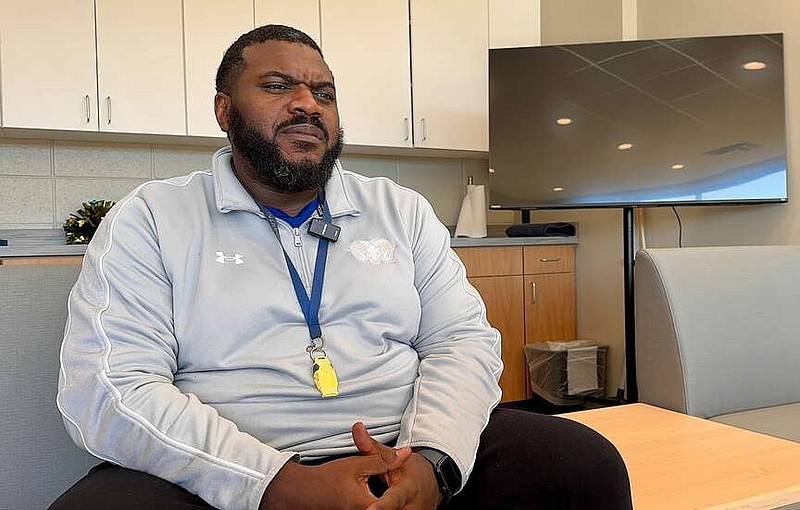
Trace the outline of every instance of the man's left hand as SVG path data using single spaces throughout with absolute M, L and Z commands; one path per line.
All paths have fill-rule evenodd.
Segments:
M 400 448 L 401 455 L 410 454 L 409 458 L 397 468 L 386 473 L 383 478 L 388 487 L 384 494 L 366 510 L 436 510 L 443 497 L 439 489 L 431 464 L 423 456 L 404 451 L 409 447 Z M 377 455 L 388 456 L 393 449 L 378 442 L 371 437 L 362 422 L 356 422 L 352 428 L 352 434 L 356 445 L 362 455 Z

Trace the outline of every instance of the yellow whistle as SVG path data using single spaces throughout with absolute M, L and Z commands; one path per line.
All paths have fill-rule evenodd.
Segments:
M 316 386 L 323 398 L 334 397 L 339 396 L 338 387 L 338 379 L 334 368 L 328 358 L 324 356 L 314 357 L 313 372 L 313 378 Z

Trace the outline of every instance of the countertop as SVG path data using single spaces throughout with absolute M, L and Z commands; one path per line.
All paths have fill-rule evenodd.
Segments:
M 553 236 L 549 237 L 515 237 L 499 236 L 497 237 L 475 238 L 464 238 L 460 237 L 451 239 L 451 247 L 455 248 L 466 247 L 508 246 L 540 245 L 569 244 L 578 244 L 578 236 L 560 237 Z
M 8 240 L 8 246 L 0 246 L 0 258 L 23 257 L 38 257 L 84 255 L 87 245 L 66 245 L 64 230 L 56 229 L 12 229 L 0 231 L 0 239 Z M 489 237 L 483 238 L 452 238 L 451 247 L 517 246 L 530 245 L 578 244 L 578 236 L 564 237 L 507 237 L 504 233 L 504 227 L 489 228 Z

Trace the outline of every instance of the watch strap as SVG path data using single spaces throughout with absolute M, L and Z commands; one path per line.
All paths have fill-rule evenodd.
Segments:
M 453 460 L 446 454 L 434 448 L 422 447 L 417 448 L 413 448 L 414 453 L 419 454 L 431 463 L 436 480 L 443 497 L 440 506 L 445 505 L 460 488 L 461 484 L 460 473 Z

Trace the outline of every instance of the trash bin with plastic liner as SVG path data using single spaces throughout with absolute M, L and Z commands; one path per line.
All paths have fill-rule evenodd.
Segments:
M 532 391 L 554 405 L 570 405 L 581 404 L 587 396 L 600 397 L 604 396 L 607 346 L 584 340 L 562 342 L 544 342 L 525 345 L 525 353 L 530 379 Z

